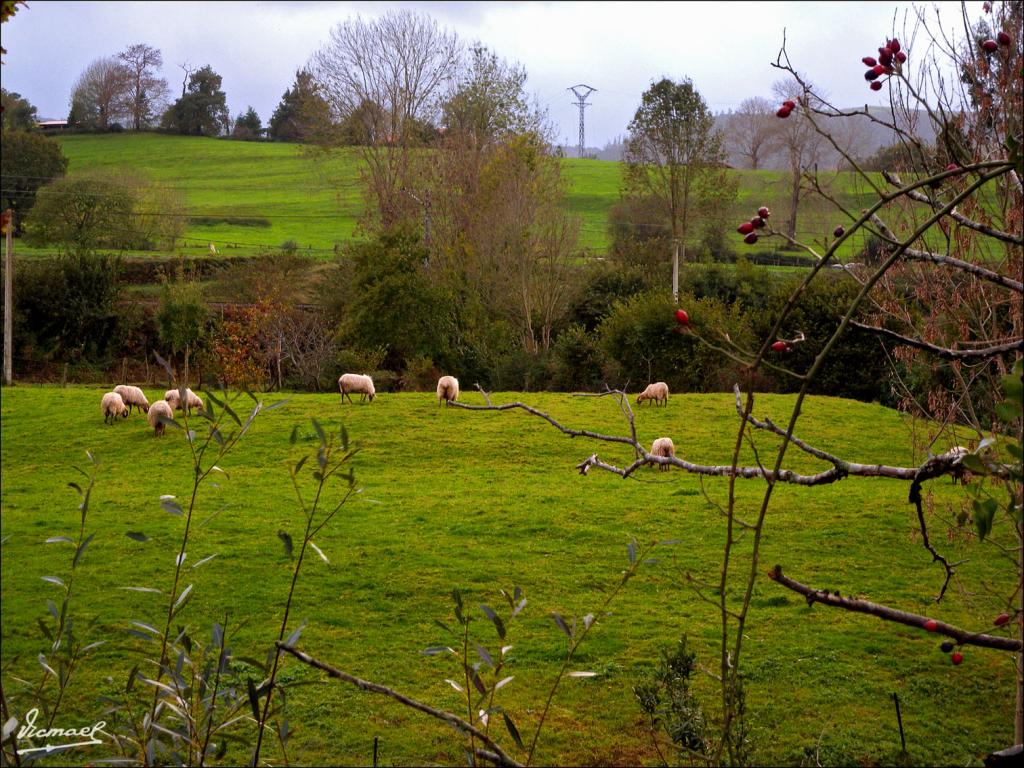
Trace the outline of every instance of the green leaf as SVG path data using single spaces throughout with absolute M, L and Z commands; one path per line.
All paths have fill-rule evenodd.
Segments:
M 251 677 L 247 681 L 247 688 L 249 701 L 252 709 L 253 716 L 257 723 L 260 721 L 259 703 L 256 689 Z
M 151 540 L 148 536 L 140 532 L 130 531 L 126 533 L 127 537 L 133 540 L 144 543 Z
M 295 445 L 297 441 L 299 429 L 297 425 L 294 425 L 290 434 L 289 441 L 290 445 Z
M 287 555 L 290 559 L 292 557 L 293 549 L 293 542 L 291 536 L 283 530 L 279 530 L 277 534 L 278 538 L 282 541 Z
M 175 602 L 172 608 L 172 613 L 177 613 L 187 600 L 192 591 L 194 584 L 190 584 L 184 588 Z
M 988 498 L 981 501 L 974 500 L 973 504 L 974 520 L 980 539 L 983 541 L 991 530 L 994 516 L 998 506 L 994 499 Z
M 347 451 L 349 447 L 349 436 L 346 428 L 343 423 L 340 427 L 340 434 L 342 446 L 343 450 Z
M 485 604 L 481 604 L 480 608 L 491 621 L 494 625 L 500 639 L 504 640 L 506 633 L 506 629 L 504 624 L 500 617 L 488 606 Z
M 552 612 L 551 616 L 554 621 L 559 628 L 565 633 L 568 638 L 572 639 L 572 633 L 563 618 L 556 612 Z
M 66 585 L 64 581 L 58 577 L 52 576 L 42 576 L 41 579 L 45 581 L 62 587 L 66 589 Z
M 493 669 L 495 665 L 491 656 L 487 650 L 484 647 L 477 643 L 476 645 L 476 649 L 479 656 L 483 662 Z
M 961 465 L 976 474 L 985 474 L 987 470 L 986 466 L 982 460 L 975 454 L 966 454 L 961 460 Z
M 635 564 L 636 560 L 636 542 L 634 538 L 629 544 L 627 548 L 628 557 L 629 563 L 631 566 Z
M 318 422 L 315 418 L 311 420 L 313 428 L 317 435 L 319 439 L 321 446 L 326 446 L 327 442 L 326 434 Z
M 295 644 L 298 640 L 301 634 L 301 633 L 307 622 L 304 620 L 297 629 L 293 631 L 286 641 L 286 644 L 291 646 Z
M 72 568 L 76 567 L 84 551 L 96 534 L 94 533 L 88 536 L 77 549 L 72 564 Z
M 74 541 L 70 538 L 66 536 L 57 536 L 46 539 L 45 543 L 49 544 L 52 543 L 67 543 L 74 544 Z
M 264 408 L 265 411 L 270 411 L 279 408 L 283 406 L 290 401 L 288 398 L 275 402 L 269 405 Z
M 524 745 L 518 730 L 514 723 L 508 715 L 507 713 L 503 712 L 502 715 L 506 728 L 516 744 L 521 749 L 525 749 Z
M 161 507 L 167 512 L 180 517 L 183 513 L 183 508 L 174 499 L 174 497 L 169 496 L 161 497 Z

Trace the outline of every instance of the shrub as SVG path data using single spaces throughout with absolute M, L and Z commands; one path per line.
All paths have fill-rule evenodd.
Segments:
M 583 325 L 575 324 L 563 331 L 556 340 L 552 352 L 552 367 L 551 384 L 554 389 L 561 391 L 596 391 L 604 383 L 607 361 L 597 333 L 586 329 Z
M 614 364 L 610 376 L 621 387 L 628 381 L 632 388 L 641 388 L 651 381 L 666 381 L 671 391 L 705 392 L 726 391 L 738 378 L 738 365 L 681 329 L 675 322 L 673 316 L 676 306 L 669 295 L 658 291 L 649 291 L 617 304 L 598 330 L 602 349 Z M 680 294 L 680 306 L 686 307 L 690 315 L 692 327 L 706 338 L 717 339 L 720 333 L 728 333 L 733 341 L 741 346 L 749 345 L 752 337 L 746 320 L 739 306 L 726 307 L 722 302 L 710 298 L 698 299 L 688 294 Z

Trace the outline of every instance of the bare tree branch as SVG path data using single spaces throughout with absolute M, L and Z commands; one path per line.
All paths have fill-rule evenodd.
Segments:
M 1024 350 L 1024 340 L 1017 341 L 976 349 L 957 350 L 938 346 L 925 342 L 907 337 L 884 328 L 867 325 L 851 320 L 850 325 L 859 329 L 889 338 L 907 345 L 930 352 L 940 358 L 950 360 L 973 359 L 985 359 L 1016 350 Z
M 387 696 L 410 708 L 415 709 L 447 723 L 462 732 L 478 739 L 488 747 L 498 765 L 522 768 L 522 764 L 510 756 L 484 732 L 453 714 L 439 710 L 410 698 L 388 687 L 355 677 L 316 659 L 286 643 L 277 640 L 276 645 L 281 650 L 289 653 L 305 664 L 325 672 L 330 677 L 347 682 L 367 691 Z M 492 759 L 487 751 L 477 752 L 480 756 Z
M 918 614 L 914 614 L 865 600 L 855 598 L 843 597 L 827 590 L 815 589 L 800 583 L 784 575 L 779 564 L 767 573 L 770 578 L 789 589 L 805 596 L 809 605 L 818 603 L 851 611 L 869 614 L 887 621 L 891 621 L 922 629 L 929 618 Z M 934 632 L 955 639 L 960 645 L 970 645 L 1020 653 L 1023 647 L 1020 639 L 977 633 L 972 633 L 941 621 L 931 620 L 936 622 Z
M 1007 233 L 968 218 L 954 209 L 948 215 L 959 223 L 981 233 L 1009 244 L 1020 245 L 1024 244 L 1024 237 Z M 926 204 L 934 208 L 936 202 L 918 190 L 911 190 L 906 195 L 911 199 Z M 901 188 L 904 184 L 897 174 L 883 171 L 883 175 L 890 184 Z M 968 169 L 961 169 L 962 173 Z

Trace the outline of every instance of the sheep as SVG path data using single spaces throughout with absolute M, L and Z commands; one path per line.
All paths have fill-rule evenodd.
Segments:
M 675 458 L 675 453 L 673 441 L 667 437 L 659 437 L 653 443 L 650 452 L 651 455 L 660 457 Z M 670 464 L 661 464 L 660 469 L 666 471 L 670 469 Z
M 157 400 L 148 408 L 147 417 L 149 423 L 154 429 L 155 437 L 159 437 L 163 435 L 165 431 L 166 425 L 163 420 L 173 420 L 173 411 L 172 407 L 167 400 Z
M 180 393 L 178 389 L 173 389 L 167 390 L 164 394 L 164 398 L 170 405 L 173 409 L 182 410 L 189 414 L 193 408 L 201 410 L 204 408 L 203 402 L 192 390 L 187 388 L 186 391 L 186 407 L 183 409 L 180 400 Z
M 437 391 L 438 404 L 440 405 L 442 401 L 449 402 L 454 402 L 458 400 L 459 392 L 459 382 L 455 377 L 448 375 L 444 375 L 438 380 Z
M 645 390 L 638 395 L 636 402 L 639 404 L 647 400 L 652 400 L 656 403 L 660 402 L 667 405 L 669 390 L 666 382 L 655 382 L 647 386 Z
M 144 392 L 138 387 L 126 385 L 117 385 L 113 391 L 119 394 L 124 402 L 127 405 L 130 415 L 133 405 L 144 413 L 148 413 L 149 404 Z
M 356 393 L 361 395 L 361 402 L 368 398 L 371 403 L 375 397 L 375 388 L 371 377 L 367 375 L 344 373 L 338 381 L 343 403 L 346 396 L 348 397 L 350 403 L 352 403 L 351 393 Z
M 108 424 L 113 424 L 119 415 L 123 418 L 127 418 L 129 412 L 127 407 L 119 394 L 115 392 L 109 392 L 104 394 L 101 400 L 101 411 L 104 416 L 104 422 Z

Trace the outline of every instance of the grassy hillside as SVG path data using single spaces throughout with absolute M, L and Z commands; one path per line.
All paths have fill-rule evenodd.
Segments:
M 358 154 L 348 149 L 325 161 L 306 152 L 301 145 L 234 141 L 155 134 L 107 134 L 59 137 L 71 174 L 90 168 L 130 168 L 145 171 L 150 177 L 184 192 L 191 218 L 183 251 L 201 256 L 213 241 L 223 254 L 248 254 L 292 240 L 302 249 L 327 257 L 337 244 L 353 237 L 364 204 L 358 180 Z M 566 208 L 580 217 L 580 246 L 600 255 L 608 247 L 607 216 L 620 195 L 621 167 L 617 162 L 568 159 L 563 161 L 568 188 Z M 738 253 L 770 253 L 779 243 L 762 241 L 752 247 L 743 244 L 733 228 L 767 204 L 780 221 L 788 209 L 789 191 L 785 175 L 778 171 L 736 171 L 740 178 L 740 194 L 730 213 L 727 240 Z M 799 221 L 799 237 L 809 242 L 822 239 L 839 223 L 830 206 L 819 200 L 806 200 Z M 863 207 L 850 174 L 838 174 L 835 182 L 840 199 L 853 211 Z M 850 244 L 851 255 L 862 246 L 859 240 Z
M 498 588 L 522 587 L 529 604 L 509 628 L 511 682 L 498 699 L 529 737 L 566 647 L 549 614 L 598 614 L 599 621 L 572 668 L 599 672 L 595 678 L 568 680 L 556 695 L 536 764 L 653 764 L 658 761 L 630 689 L 652 670 L 660 651 L 686 633 L 703 669 L 716 667 L 718 614 L 685 584 L 684 571 L 713 580 L 718 572 L 727 483 L 646 469 L 635 483 L 599 471 L 582 478 L 572 467 L 595 450 L 608 462 L 632 458 L 619 447 L 571 440 L 524 412 L 480 413 L 438 407 L 432 394 L 382 395 L 370 405 L 340 406 L 337 395 L 293 395 L 282 408 L 260 415 L 215 482 L 201 491 L 188 564 L 218 555 L 186 576 L 194 595 L 178 618 L 199 638 L 208 638 L 210 622 L 228 615 L 235 657 L 262 658 L 276 632 L 291 570 L 277 531 L 300 536 L 302 520 L 285 468 L 316 446 L 311 417 L 333 432 L 343 423 L 360 449 L 353 462 L 361 492 L 315 540 L 331 563 L 310 557 L 299 584 L 292 625 L 308 620 L 299 645 L 348 673 L 388 685 L 435 706 L 459 708 L 458 696 L 444 680 L 459 676 L 449 657 L 420 654 L 428 646 L 453 643 L 434 621 L 452 624 L 451 589 L 463 590 L 475 640 L 495 651 L 495 632 L 476 606 L 501 604 Z M 86 529 L 97 532 L 76 573 L 74 610 L 82 640 L 110 639 L 75 677 L 60 722 L 90 723 L 100 718 L 96 694 L 113 694 L 146 644 L 126 634 L 130 620 L 159 623 L 164 598 L 120 588 L 139 585 L 169 591 L 183 520 L 160 509 L 161 494 L 187 498 L 191 464 L 182 432 L 154 440 L 141 415 L 106 427 L 98 410 L 102 388 L 5 387 L 0 405 L 2 661 L 4 672 L 34 683 L 41 677 L 36 655 L 48 649 L 35 624 L 61 592 L 42 576 L 68 577 L 72 551 L 47 537 L 78 534 L 78 496 L 66 487 L 91 450 L 100 464 Z M 758 764 L 893 764 L 900 751 L 891 693 L 899 693 L 910 760 L 916 764 L 967 765 L 1012 739 L 1013 668 L 1007 655 L 969 647 L 964 665 L 953 668 L 932 634 L 815 606 L 762 578 L 757 587 L 745 645 L 750 735 Z M 777 490 L 764 542 L 763 569 L 777 562 L 806 583 L 872 599 L 980 630 L 994 611 L 994 599 L 953 589 L 940 608 L 932 602 L 941 574 L 918 542 L 904 483 L 849 479 L 828 488 Z M 300 685 L 289 696 L 290 763 L 369 764 L 379 736 L 381 765 L 463 763 L 453 730 L 382 698 L 330 682 L 289 660 L 284 678 Z M 909 425 L 895 411 L 855 402 L 813 397 L 805 406 L 799 436 L 851 460 L 911 464 Z M 681 457 L 711 463 L 728 461 L 737 422 L 731 395 L 674 395 L 668 407 L 639 409 L 636 422 L 642 441 L 670 434 Z M 570 426 L 623 434 L 627 427 L 613 400 L 556 394 L 494 393 L 495 403 L 523 398 Z M 996 595 L 1008 592 L 1000 563 L 972 544 L 935 536 L 970 586 L 984 579 Z M 641 543 L 678 540 L 659 548 L 604 614 L 599 611 L 627 563 L 626 545 L 634 537 Z M 936 534 L 963 491 L 941 480 L 930 484 Z M 789 396 L 761 396 L 756 415 L 781 420 L 794 402 Z M 751 480 L 738 484 L 741 507 L 749 516 L 764 486 Z M 712 680 L 699 674 L 695 692 L 713 711 L 719 694 Z M 77 765 L 113 755 L 98 746 L 72 756 Z M 243 762 L 249 751 L 233 744 L 226 759 Z M 7 679 L 4 695 L 17 701 L 21 686 Z M 279 765 L 283 758 L 273 743 L 264 756 Z M 793 468 L 813 469 L 816 463 L 794 456 Z M 146 544 L 125 537 L 132 530 L 148 535 Z M 773 440 L 758 437 L 762 459 Z M 499 726 L 500 740 L 522 758 Z

